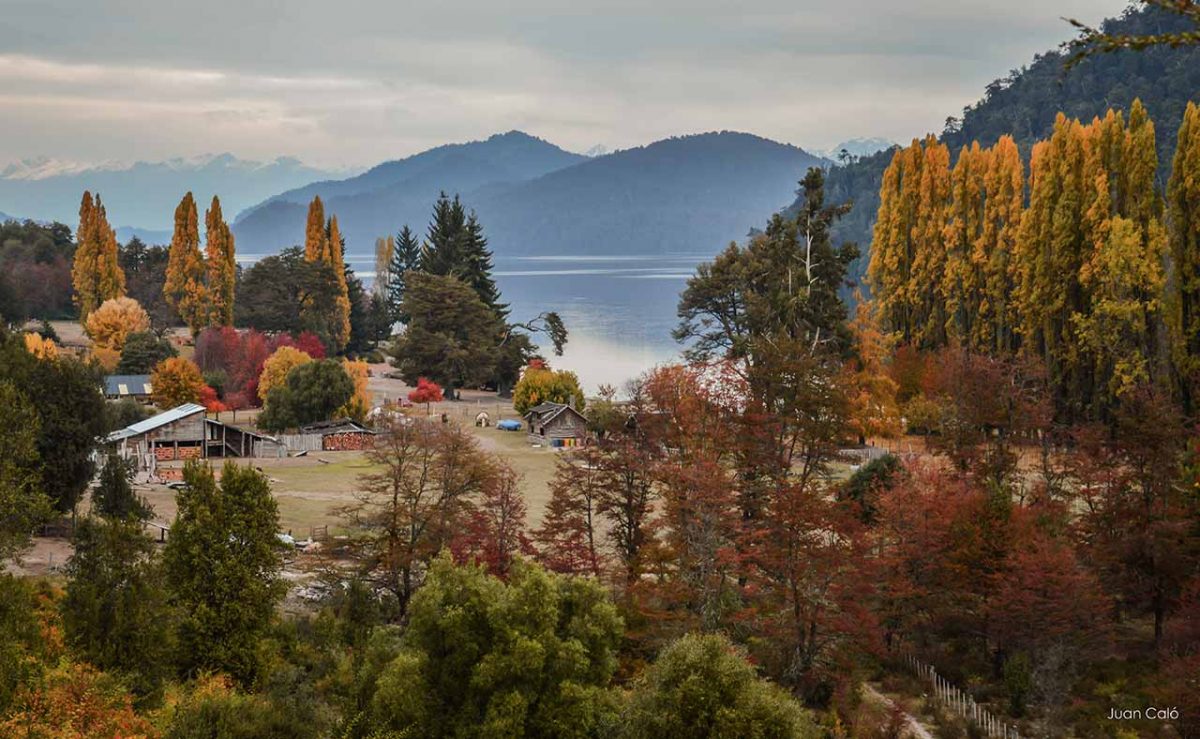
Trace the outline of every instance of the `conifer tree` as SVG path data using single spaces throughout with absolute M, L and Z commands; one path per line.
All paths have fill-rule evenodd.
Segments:
M 199 245 L 197 208 L 192 193 L 188 192 L 181 201 L 175 212 L 175 226 L 170 248 L 163 291 L 165 299 L 179 314 L 194 335 L 208 324 L 210 297 L 205 283 L 206 269 Z
M 1168 192 L 1171 260 L 1175 271 L 1173 283 L 1172 310 L 1174 333 L 1174 358 L 1177 372 L 1181 377 L 1186 410 L 1193 413 L 1200 398 L 1200 105 L 1189 102 L 1179 131 Z
M 434 205 L 433 219 L 428 228 L 426 242 L 423 248 L 420 262 L 421 270 L 436 275 L 463 278 L 464 252 L 466 236 L 466 213 L 457 194 L 452 201 L 443 191 Z
M 416 236 L 406 224 L 397 236 L 388 273 L 389 278 L 387 298 L 390 311 L 394 319 L 407 324 L 407 320 L 401 309 L 404 300 L 407 274 L 421 268 L 422 247 Z
M 233 326 L 234 296 L 236 277 L 236 263 L 234 237 L 228 225 L 223 218 L 219 198 L 214 195 L 210 209 L 206 213 L 206 252 L 208 283 L 208 289 L 211 300 L 211 310 L 210 325 Z
M 500 302 L 500 292 L 492 276 L 494 266 L 492 253 L 487 247 L 487 240 L 474 212 L 470 212 L 464 228 L 462 257 L 463 261 L 461 279 L 472 286 L 485 304 L 496 312 L 498 318 L 502 320 L 508 316 L 508 306 Z
M 98 194 L 93 198 L 90 192 L 84 192 L 80 209 L 80 223 L 77 233 L 77 244 L 72 271 L 72 281 L 75 293 L 74 299 L 80 311 L 80 319 L 83 323 L 89 314 L 106 300 L 121 297 L 125 294 L 125 276 L 118 262 L 118 252 L 115 233 L 108 223 L 104 207 Z

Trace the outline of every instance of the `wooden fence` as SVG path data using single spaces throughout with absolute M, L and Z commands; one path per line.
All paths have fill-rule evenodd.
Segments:
M 1022 739 L 1016 728 L 978 704 L 973 697 L 959 689 L 937 673 L 933 666 L 923 662 L 910 653 L 902 652 L 900 656 L 905 667 L 911 671 L 930 686 L 931 695 L 949 710 L 980 728 L 986 736 L 998 739 Z

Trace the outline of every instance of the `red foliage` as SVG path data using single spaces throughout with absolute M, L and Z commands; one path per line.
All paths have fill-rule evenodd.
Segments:
M 459 561 L 473 560 L 486 566 L 489 573 L 501 577 L 508 575 L 514 557 L 518 555 L 532 556 L 535 552 L 526 530 L 526 505 L 518 488 L 519 476 L 510 467 L 502 466 L 484 486 L 479 501 L 471 506 L 462 530 L 451 543 L 451 550 Z
M 542 526 L 532 533 L 539 547 L 538 559 L 548 568 L 562 573 L 600 575 L 603 561 L 599 548 L 598 503 L 600 480 L 597 448 L 586 447 L 572 454 L 560 456 L 557 461 L 555 475 L 550 484 L 551 494 L 544 516 Z
M 443 389 L 436 383 L 423 377 L 418 379 L 417 388 L 410 392 L 407 397 L 411 402 L 424 404 L 428 407 L 431 402 L 438 402 L 443 400 Z
M 208 412 L 215 413 L 224 412 L 230 408 L 219 399 L 216 390 L 206 384 L 200 391 L 200 404 L 204 406 Z
M 273 337 L 268 345 L 271 354 L 280 347 L 287 346 L 304 352 L 314 359 L 322 359 L 327 357 L 327 351 L 325 346 L 317 335 L 309 330 L 295 336 L 287 334 L 278 334 Z
M 194 361 L 202 372 L 224 371 L 229 375 L 231 366 L 237 359 L 241 351 L 243 342 L 242 336 L 235 328 L 226 326 L 219 328 L 212 327 L 203 329 L 196 338 Z

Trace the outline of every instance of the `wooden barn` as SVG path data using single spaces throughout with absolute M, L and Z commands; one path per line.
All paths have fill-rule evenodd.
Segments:
M 287 452 L 274 438 L 208 418 L 204 407 L 196 404 L 184 404 L 110 434 L 106 439 L 106 443 L 114 446 L 123 458 L 133 460 L 136 472 L 166 479 L 175 478 L 182 462 L 193 459 L 257 457 L 281 457 Z
M 587 435 L 587 419 L 573 407 L 562 403 L 545 402 L 533 408 L 525 415 L 530 441 L 555 447 L 569 447 L 582 445 Z

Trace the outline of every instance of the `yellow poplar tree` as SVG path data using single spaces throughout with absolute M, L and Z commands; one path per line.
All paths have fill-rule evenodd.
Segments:
M 367 362 L 342 359 L 342 366 L 354 384 L 354 392 L 349 401 L 336 412 L 337 416 L 348 417 L 360 422 L 365 419 L 372 406 L 372 397 L 368 387 L 369 379 L 369 367 Z
M 1011 299 L 1013 287 L 1012 270 L 1012 255 L 1015 250 L 1024 207 L 1024 170 L 1018 148 L 1012 136 L 1003 136 L 987 153 L 984 177 L 984 201 L 981 230 L 973 250 L 972 260 L 983 277 L 982 295 L 978 308 L 979 314 L 968 343 L 975 350 L 1004 354 L 1016 349 L 1016 316 Z
M 214 195 L 211 205 L 206 214 L 206 260 L 208 293 L 211 300 L 209 321 L 211 325 L 233 326 L 236 272 L 236 262 L 234 237 L 228 225 L 223 218 L 219 198 Z
M 917 184 L 920 180 L 923 159 L 921 142 L 915 139 L 910 146 L 895 153 L 884 174 L 880 192 L 880 205 L 873 234 L 868 276 L 881 324 L 888 331 L 895 332 L 902 343 L 910 343 L 914 339 L 917 308 L 913 276 L 914 241 L 913 232 L 917 207 Z
M 1189 102 L 1179 131 L 1168 192 L 1171 257 L 1175 272 L 1172 301 L 1173 349 L 1177 373 L 1181 376 L 1186 406 L 1194 411 L 1200 396 L 1200 106 Z
M 392 259 L 395 251 L 395 238 L 389 235 L 385 238 L 381 237 L 376 240 L 375 251 L 375 274 L 373 286 L 373 292 L 383 298 L 387 298 L 388 286 L 391 282 L 390 272 Z
M 59 358 L 59 350 L 55 342 L 51 339 L 42 337 L 40 334 L 30 332 L 24 334 L 23 338 L 25 347 L 28 352 L 34 356 L 42 360 L 54 360 Z
M 328 261 L 328 235 L 326 229 L 326 223 L 323 204 L 319 196 L 315 196 L 311 202 L 309 208 L 306 226 L 305 251 L 305 257 L 307 261 Z
M 336 301 L 336 333 L 333 339 L 339 351 L 348 344 L 351 331 L 350 317 L 351 307 L 348 292 L 343 252 L 343 241 L 336 216 L 332 216 L 329 223 L 329 234 L 327 246 L 327 260 L 333 270 L 336 277 L 339 291 Z
M 963 147 L 951 175 L 951 200 L 945 230 L 945 260 L 942 278 L 942 290 L 947 318 L 945 330 L 951 341 L 969 346 L 973 350 L 980 349 L 975 344 L 977 321 L 981 318 L 980 307 L 983 302 L 986 280 L 982 264 L 975 259 L 976 244 L 980 240 L 983 230 L 985 178 L 989 154 L 975 141 L 970 148 Z
M 923 157 L 914 230 L 913 286 L 917 296 L 918 314 L 916 324 L 918 346 L 936 347 L 945 344 L 947 319 L 944 286 L 944 274 L 946 261 L 945 234 L 950 198 L 950 151 L 930 134 L 923 143 Z
M 176 310 L 194 335 L 207 325 L 210 312 L 210 299 L 205 283 L 206 269 L 199 245 L 198 218 L 196 205 L 192 193 L 188 192 L 181 201 L 175 212 L 175 225 L 169 252 L 163 292 L 167 303 Z
M 106 300 L 123 296 L 125 292 L 125 277 L 118 261 L 118 251 L 115 232 L 109 225 L 99 193 L 93 198 L 90 192 L 85 192 L 81 202 L 79 227 L 77 233 L 77 245 L 72 270 L 72 279 L 75 304 L 79 307 L 81 324 L 86 322 L 88 314 Z

